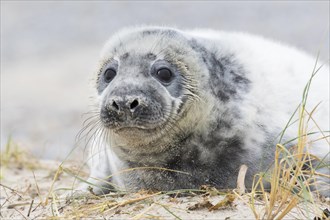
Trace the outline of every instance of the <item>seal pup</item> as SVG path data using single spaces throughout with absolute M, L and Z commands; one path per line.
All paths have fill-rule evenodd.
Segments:
M 316 59 L 294 48 L 259 37 L 243 33 L 233 33 L 204 30 L 185 31 L 164 27 L 138 27 L 121 30 L 110 39 L 103 49 L 99 66 L 95 79 L 96 93 L 96 128 L 91 141 L 93 145 L 90 149 L 90 177 L 87 181 L 92 184 L 96 194 L 105 193 L 114 186 L 122 189 L 135 191 L 141 189 L 166 190 L 198 188 L 205 183 L 222 189 L 235 188 L 239 167 L 243 164 L 248 166 L 246 185 L 250 187 L 254 174 L 268 167 L 273 156 L 279 135 L 300 102 L 303 90 L 312 72 Z M 329 130 L 329 67 L 325 64 L 315 76 L 310 89 L 308 110 L 310 110 L 322 100 L 322 104 L 313 117 L 322 130 Z M 315 152 L 322 157 L 329 151 L 327 142 L 321 140 L 319 145 L 315 146 Z M 297 137 L 297 122 L 287 129 L 284 136 L 287 140 Z M 319 130 L 314 126 L 314 132 Z

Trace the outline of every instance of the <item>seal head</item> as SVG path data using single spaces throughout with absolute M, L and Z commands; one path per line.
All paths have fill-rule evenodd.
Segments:
M 200 58 L 188 43 L 188 39 L 177 31 L 169 29 L 153 29 L 136 31 L 133 33 L 120 35 L 124 38 L 114 38 L 110 40 L 103 53 L 102 63 L 97 78 L 97 89 L 100 100 L 100 116 L 103 126 L 111 132 L 110 139 L 111 145 L 119 156 L 134 161 L 142 159 L 136 156 L 148 153 L 162 152 L 173 147 L 174 143 L 180 142 L 188 136 L 193 127 L 197 125 L 208 109 L 204 107 L 204 112 L 196 109 L 201 108 L 199 85 L 203 72 L 201 66 L 193 65 L 187 66 L 186 63 L 200 63 Z M 202 73 L 197 78 L 196 72 Z M 193 117 L 195 123 L 190 123 Z

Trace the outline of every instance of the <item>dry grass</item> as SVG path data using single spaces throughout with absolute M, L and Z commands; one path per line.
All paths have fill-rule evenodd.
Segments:
M 294 139 L 296 141 L 296 145 L 292 147 L 288 147 L 283 144 L 277 144 L 275 152 L 273 168 L 267 173 L 261 173 L 255 176 L 251 192 L 248 196 L 249 202 L 247 203 L 250 207 L 256 219 L 282 219 L 293 211 L 297 212 L 302 219 L 311 219 L 315 216 L 319 216 L 319 219 L 327 219 L 327 214 L 320 208 L 319 203 L 320 195 L 318 191 L 318 184 L 326 184 L 330 179 L 330 175 L 323 174 L 317 172 L 317 168 L 324 166 L 330 168 L 329 164 L 325 164 L 324 159 L 327 155 L 323 158 L 318 158 L 310 153 L 310 146 L 321 140 L 326 143 L 324 147 L 329 149 L 329 137 L 319 127 L 313 119 L 313 114 L 318 106 L 316 106 L 310 113 L 305 109 L 306 105 L 310 86 L 313 78 L 321 67 L 316 69 L 317 62 L 316 63 L 312 75 L 305 88 L 303 94 L 302 102 L 298 108 L 299 119 L 298 138 Z M 316 140 L 309 140 L 308 126 L 312 121 L 319 130 L 321 137 Z M 326 182 L 320 183 L 316 180 L 320 177 L 324 179 L 329 179 Z M 262 209 L 255 207 L 260 201 L 263 206 Z M 287 127 L 286 127 L 282 133 L 281 140 Z M 293 115 L 287 125 L 288 126 L 291 122 Z M 330 186 L 328 183 L 328 191 Z
M 21 169 L 26 168 L 31 170 L 40 167 L 38 160 L 33 157 L 27 152 L 23 150 L 21 146 L 14 142 L 11 137 L 9 137 L 5 147 L 4 151 L 0 152 L 0 159 L 1 157 L 0 164 L 1 169 L 0 176 L 0 180 L 4 177 L 5 173 L 5 169 L 9 166 L 8 165 L 14 166 L 19 169 Z

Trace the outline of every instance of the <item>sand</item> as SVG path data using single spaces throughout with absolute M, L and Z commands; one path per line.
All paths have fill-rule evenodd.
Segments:
M 61 162 L 55 161 L 47 161 L 37 160 L 29 157 L 24 159 L 19 158 L 13 158 L 8 161 L 2 160 L 1 169 L 0 202 L 1 208 L 0 215 L 1 219 L 47 219 L 61 218 L 65 219 L 72 218 L 101 219 L 255 219 L 253 212 L 246 203 L 249 197 L 246 195 L 239 198 L 230 192 L 222 193 L 211 188 L 204 188 L 204 193 L 199 193 L 173 194 L 169 195 L 165 193 L 143 191 L 136 193 L 122 194 L 114 193 L 101 197 L 96 197 L 91 194 L 87 197 L 79 197 L 70 200 L 65 195 L 70 194 L 70 190 L 60 190 L 64 188 L 69 189 L 80 181 L 75 181 L 74 176 L 65 171 L 58 172 Z M 301 213 L 301 208 L 295 208 L 283 219 L 297 219 L 314 218 L 315 213 Z M 73 162 L 65 162 L 62 166 L 64 170 L 69 169 L 74 172 L 80 171 L 81 163 Z M 85 166 L 79 174 L 83 178 L 87 177 L 88 170 Z M 320 210 L 329 206 L 329 202 L 323 202 L 318 205 Z M 258 211 L 261 211 L 264 207 L 262 203 L 257 201 L 256 206 Z M 54 176 L 58 176 L 55 181 Z

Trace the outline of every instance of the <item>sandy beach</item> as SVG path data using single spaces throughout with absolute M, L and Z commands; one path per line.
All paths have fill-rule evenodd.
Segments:
M 199 190 L 181 190 L 170 192 L 153 192 L 141 191 L 136 193 L 116 192 L 103 196 L 96 196 L 91 193 L 80 196 L 70 196 L 73 189 L 79 185 L 79 179 L 85 180 L 88 176 L 88 168 L 81 163 L 70 161 L 63 162 L 48 160 L 39 160 L 19 150 L 9 151 L 2 155 L 0 193 L 0 219 L 71 219 L 75 218 L 98 219 L 219 219 L 262 219 L 265 212 L 265 205 L 262 201 L 257 199 L 253 202 L 255 212 L 260 215 L 256 217 L 250 207 L 251 197 L 248 193 L 241 195 L 237 195 L 237 190 L 219 191 L 211 187 L 204 186 Z M 312 219 L 316 216 L 321 218 L 322 211 L 329 207 L 330 199 L 315 200 L 315 204 L 300 202 L 282 219 Z
M 77 140 L 76 136 L 83 125 L 87 112 L 91 111 L 91 98 L 96 91 L 93 84 L 93 74 L 97 65 L 101 48 L 110 36 L 123 27 L 140 25 L 144 24 L 174 26 L 184 29 L 207 28 L 220 30 L 246 32 L 266 37 L 298 48 L 316 57 L 319 52 L 321 60 L 329 60 L 329 1 L 240 1 L 236 2 L 222 1 L 195 1 L 171 2 L 126 1 L 122 2 L 106 1 L 1 1 L 1 114 L 0 219 L 227 219 L 266 219 L 264 215 L 266 207 L 261 198 L 253 197 L 247 192 L 240 196 L 236 194 L 237 190 L 221 191 L 206 187 L 193 191 L 182 190 L 178 192 L 149 192 L 143 191 L 135 193 L 117 192 L 101 197 L 96 197 L 91 193 L 84 197 L 68 200 L 67 194 L 79 184 L 76 174 L 83 180 L 88 177 L 88 167 L 83 165 L 85 160 L 86 142 Z M 282 219 L 325 219 L 330 205 L 329 199 L 315 197 L 314 203 L 298 200 L 297 205 Z M 249 204 L 255 204 L 254 209 L 249 208 Z

